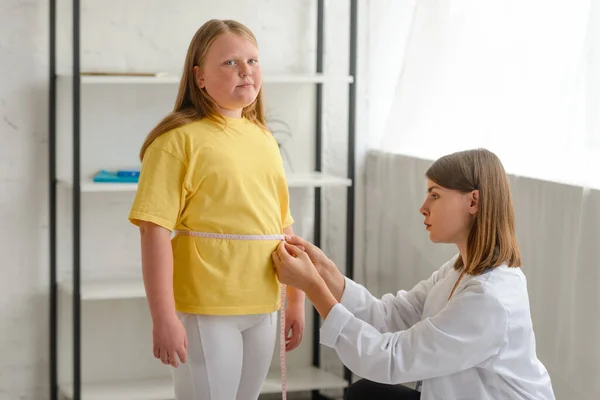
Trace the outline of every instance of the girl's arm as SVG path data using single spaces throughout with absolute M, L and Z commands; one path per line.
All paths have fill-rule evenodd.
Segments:
M 286 350 L 290 351 L 296 348 L 300 343 L 303 336 L 305 324 L 305 292 L 291 286 L 287 286 L 287 305 L 285 313 Z M 290 226 L 284 229 L 284 233 L 287 235 L 293 235 L 293 228 Z
M 291 287 L 287 287 L 287 291 L 288 303 L 289 307 L 295 307 L 300 308 L 304 311 L 305 299 L 305 293 L 295 288 Z M 284 234 L 287 236 L 294 236 L 292 225 L 283 229 Z
M 173 289 L 173 266 L 172 249 L 170 239 L 170 232 L 166 229 L 150 222 L 140 222 L 142 257 L 142 266 L 143 278 L 150 311 L 153 321 L 158 321 L 173 318 L 177 318 L 175 308 Z
M 170 239 L 172 229 L 177 225 L 179 216 L 185 205 L 184 200 L 187 193 L 186 177 L 188 172 L 185 153 L 176 155 L 173 149 L 180 147 L 170 140 L 178 140 L 179 135 L 170 135 L 159 144 L 151 146 L 145 151 L 135 198 L 128 217 L 131 222 L 140 227 L 142 264 L 142 273 L 149 309 L 153 324 L 153 355 L 164 363 L 177 367 L 180 361 L 185 363 L 187 342 L 185 330 L 176 313 L 173 285 L 173 251 Z
M 184 328 L 176 313 L 173 289 L 173 261 L 169 230 L 149 222 L 140 222 L 142 254 L 142 269 L 145 288 L 150 311 L 153 322 L 153 353 L 155 357 L 160 359 L 163 364 L 169 364 L 174 367 L 178 367 L 179 362 L 185 363 L 187 359 L 187 336 Z

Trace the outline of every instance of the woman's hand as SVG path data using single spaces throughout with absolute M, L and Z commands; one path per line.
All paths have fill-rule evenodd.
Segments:
M 272 256 L 275 266 L 277 275 L 280 282 L 298 289 L 306 293 L 312 286 L 321 279 L 315 267 L 311 261 L 307 253 L 295 246 L 282 241 L 275 252 L 273 252 Z
M 338 269 L 335 265 L 324 253 L 320 248 L 302 238 L 298 236 L 286 236 L 286 242 L 295 246 L 299 248 L 307 253 L 311 261 L 316 268 L 318 272 L 321 276 L 327 271 L 333 268 Z
M 346 282 L 344 277 L 332 260 L 328 258 L 320 248 L 300 237 L 296 236 L 286 236 L 286 242 L 295 246 L 305 251 L 321 277 L 337 301 L 341 301 L 342 296 L 345 289 Z
M 297 247 L 286 242 L 281 242 L 277 249 L 272 255 L 279 281 L 284 284 L 291 286 L 305 292 L 309 299 L 320 314 L 321 318 L 325 319 L 330 311 L 338 302 L 328 288 L 326 284 L 317 271 L 306 252 Z

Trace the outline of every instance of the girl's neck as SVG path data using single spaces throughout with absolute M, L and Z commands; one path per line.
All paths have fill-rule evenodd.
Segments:
M 221 107 L 217 107 L 220 114 L 226 117 L 235 118 L 242 118 L 242 109 L 237 109 L 233 110 L 227 109 Z

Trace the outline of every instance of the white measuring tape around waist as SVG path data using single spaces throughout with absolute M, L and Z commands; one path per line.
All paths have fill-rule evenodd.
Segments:
M 287 400 L 286 355 L 286 343 L 285 320 L 285 312 L 286 286 L 282 284 L 281 287 L 280 325 L 280 361 L 282 392 L 282 400 Z M 178 236 L 189 236 L 213 239 L 238 240 L 277 240 L 281 241 L 285 240 L 285 235 L 252 235 L 226 234 L 203 232 L 199 232 L 183 230 L 175 230 L 174 233 Z

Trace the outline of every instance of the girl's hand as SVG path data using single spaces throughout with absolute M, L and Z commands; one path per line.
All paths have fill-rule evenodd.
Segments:
M 286 351 L 293 351 L 300 343 L 303 337 L 305 322 L 305 315 L 304 304 L 300 305 L 293 304 L 295 305 L 289 305 L 285 310 L 285 322 L 286 344 Z
M 282 241 L 276 250 L 272 255 L 279 281 L 284 284 L 291 286 L 305 292 L 315 283 L 321 279 L 315 267 L 311 261 L 307 253 L 295 246 Z
M 175 316 L 154 322 L 153 327 L 153 352 L 155 357 L 161 360 L 163 364 L 178 367 L 178 360 L 185 364 L 187 357 L 187 336 L 185 330 L 181 321 Z

